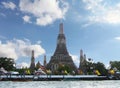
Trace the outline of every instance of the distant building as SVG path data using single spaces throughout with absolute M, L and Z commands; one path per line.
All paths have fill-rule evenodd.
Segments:
M 72 71 L 76 71 L 77 69 L 73 61 L 71 56 L 69 54 L 67 50 L 66 43 L 66 39 L 64 34 L 63 23 L 61 23 L 59 27 L 59 32 L 57 40 L 57 46 L 55 51 L 48 64 L 47 63 L 47 68 L 51 70 L 52 72 L 56 71 L 59 67 L 61 65 L 65 65 L 69 67 Z
M 39 61 L 38 61 L 36 65 L 36 70 L 39 70 L 40 69 L 45 72 L 46 70 L 45 66 L 41 65 Z
M 86 65 L 87 67 L 86 63 L 87 65 L 86 56 L 87 55 L 83 54 L 83 50 L 80 50 L 80 59 L 79 70 L 82 71 L 83 74 L 86 74 L 86 70 L 87 68 Z
M 43 64 L 45 68 L 47 66 L 46 55 L 44 55 L 44 63 Z
M 41 65 L 39 61 L 38 61 L 36 65 L 36 68 L 39 69 Z
M 34 50 L 32 50 L 31 60 L 30 69 L 33 73 L 35 69 L 35 61 L 34 54 Z

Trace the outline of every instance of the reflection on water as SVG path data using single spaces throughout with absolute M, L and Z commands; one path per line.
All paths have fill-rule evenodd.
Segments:
M 114 81 L 37 81 L 23 82 L 19 82 L 5 81 L 0 81 L 0 88 L 120 88 L 120 81 L 118 80 Z

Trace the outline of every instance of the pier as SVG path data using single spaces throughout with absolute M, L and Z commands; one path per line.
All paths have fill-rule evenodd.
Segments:
M 103 76 L 91 75 L 1 75 L 0 77 L 0 81 L 60 81 L 75 80 L 108 80 L 107 76 Z

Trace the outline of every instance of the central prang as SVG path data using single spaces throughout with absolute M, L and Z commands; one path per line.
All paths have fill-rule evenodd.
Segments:
M 63 23 L 61 23 L 59 28 L 59 32 L 57 40 L 57 44 L 56 49 L 53 56 L 51 56 L 51 58 L 48 64 L 47 65 L 47 69 L 50 69 L 52 72 L 52 74 L 61 74 L 62 72 L 66 72 L 72 74 L 73 72 L 77 72 L 77 69 L 73 61 L 71 56 L 69 54 L 67 50 L 66 43 L 66 39 L 64 34 Z

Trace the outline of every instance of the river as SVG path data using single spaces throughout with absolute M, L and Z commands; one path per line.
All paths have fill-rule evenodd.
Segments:
M 108 80 L 110 81 L 35 81 L 23 82 L 19 82 L 5 81 L 0 81 L 0 88 L 120 88 L 120 80 L 114 80 L 116 81 L 112 80 Z

